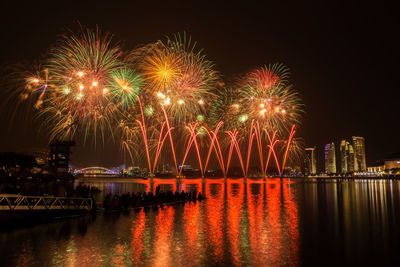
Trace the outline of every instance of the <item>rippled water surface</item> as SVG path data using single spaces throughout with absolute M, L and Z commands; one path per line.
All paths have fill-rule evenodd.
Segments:
M 370 180 L 311 180 L 269 179 L 265 180 L 239 179 L 185 179 L 179 182 L 175 179 L 133 180 L 96 179 L 83 181 L 102 189 L 96 199 L 101 200 L 105 193 L 149 191 L 160 185 L 162 190 L 202 191 L 206 200 L 153 209 L 143 209 L 126 213 L 100 214 L 55 222 L 7 232 L 0 232 L 1 266 L 121 266 L 144 265 L 164 266 L 239 265 L 269 266 L 306 265 L 357 265 L 361 264 L 396 265 L 400 259 L 400 183 L 396 181 Z

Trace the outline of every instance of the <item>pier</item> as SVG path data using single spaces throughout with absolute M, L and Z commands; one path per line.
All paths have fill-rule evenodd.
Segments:
M 93 200 L 90 198 L 68 197 L 41 196 L 25 196 L 17 194 L 0 194 L 0 212 L 5 211 L 33 211 L 55 210 L 74 211 L 91 211 L 93 208 Z

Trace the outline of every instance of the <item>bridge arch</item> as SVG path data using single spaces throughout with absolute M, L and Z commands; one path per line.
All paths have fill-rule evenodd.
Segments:
M 106 175 L 110 174 L 114 174 L 112 170 L 104 167 L 98 166 L 90 166 L 92 167 L 87 167 L 80 169 L 75 170 L 74 173 L 77 174 L 89 174 L 87 175 L 94 174 L 99 175 L 104 174 Z

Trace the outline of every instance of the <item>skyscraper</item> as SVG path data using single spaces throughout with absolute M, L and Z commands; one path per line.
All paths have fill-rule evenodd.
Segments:
M 366 165 L 365 144 L 365 142 L 363 137 L 353 136 L 352 137 L 354 152 L 355 161 L 354 164 L 354 171 L 365 171 L 367 170 Z
M 348 172 L 354 172 L 355 160 L 354 149 L 352 145 L 350 143 L 349 146 L 349 151 L 348 164 L 347 162 L 348 166 Z
M 329 144 L 326 144 L 325 147 L 325 173 L 330 174 L 336 173 L 336 164 L 335 147 L 333 142 Z
M 312 147 L 310 148 L 305 148 L 306 155 L 305 159 L 305 163 L 306 173 L 309 174 L 316 174 L 316 147 Z
M 355 171 L 354 170 L 354 160 L 355 162 L 353 146 L 347 141 L 346 140 L 342 140 L 340 146 L 340 155 L 341 169 L 341 173 L 346 173 Z

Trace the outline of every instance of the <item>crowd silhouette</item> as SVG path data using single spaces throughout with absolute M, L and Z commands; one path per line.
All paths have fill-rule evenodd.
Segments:
M 180 192 L 165 191 L 165 192 L 160 191 L 160 186 L 158 186 L 155 191 L 155 195 L 153 192 L 149 192 L 127 193 L 120 195 L 117 192 L 114 196 L 109 192 L 105 197 L 103 203 L 103 207 L 105 211 L 117 210 L 142 207 L 150 206 L 155 207 L 189 201 L 195 201 L 204 199 L 202 193 L 196 191 L 186 192 L 183 190 Z

